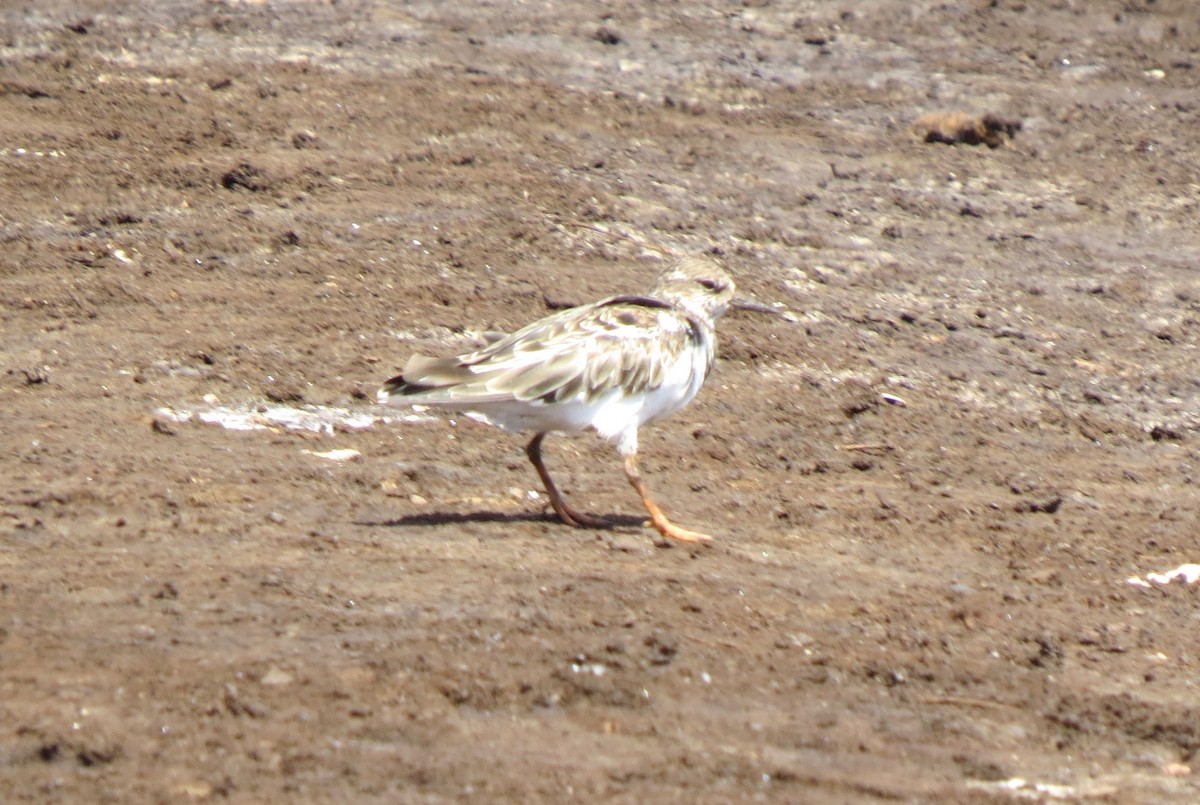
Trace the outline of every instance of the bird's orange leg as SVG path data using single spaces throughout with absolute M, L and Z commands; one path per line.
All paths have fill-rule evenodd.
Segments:
M 710 535 L 685 529 L 671 523 L 659 507 L 650 499 L 647 488 L 641 478 L 637 463 L 636 451 L 626 455 L 624 461 L 625 474 L 630 483 L 638 493 L 644 506 L 650 515 L 650 522 L 663 536 L 683 542 L 707 542 L 713 539 Z
M 526 452 L 550 498 L 550 503 L 557 514 L 566 524 L 578 527 L 600 528 L 612 526 L 607 520 L 575 510 L 567 504 L 548 472 L 543 462 L 541 452 L 541 445 L 546 433 L 537 433 L 526 447 Z

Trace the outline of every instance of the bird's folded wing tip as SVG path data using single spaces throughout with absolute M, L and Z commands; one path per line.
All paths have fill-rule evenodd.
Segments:
M 376 398 L 378 403 L 383 404 L 390 402 L 393 395 L 397 392 L 404 388 L 407 384 L 402 373 L 389 379 L 383 383 L 377 391 Z

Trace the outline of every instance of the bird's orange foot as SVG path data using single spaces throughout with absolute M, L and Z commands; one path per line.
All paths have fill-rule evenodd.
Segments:
M 672 523 L 664 517 L 657 519 L 652 519 L 644 523 L 644 527 L 653 527 L 665 537 L 678 541 L 688 543 L 703 543 L 713 541 L 713 537 L 707 534 L 683 528 Z
M 646 510 L 650 516 L 649 524 L 659 531 L 664 537 L 678 541 L 688 543 L 709 542 L 713 539 L 710 535 L 685 529 L 672 523 L 650 497 L 645 485 L 641 479 L 638 469 L 636 453 L 631 453 L 625 456 L 625 473 L 630 483 L 638 493 Z

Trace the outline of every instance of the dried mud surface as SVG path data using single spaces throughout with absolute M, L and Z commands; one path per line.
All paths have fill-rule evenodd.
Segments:
M 1200 585 L 1131 586 L 1125 579 L 1199 560 L 1197 174 L 1200 18 L 1185 0 L 1069 2 L 654 3 L 112 2 L 6 4 L 0 15 L 0 784 L 6 801 L 807 801 L 1196 801 L 1200 777 Z M 718 253 L 746 291 L 794 311 L 796 322 L 739 313 L 722 321 L 719 365 L 693 406 L 642 433 L 642 466 L 657 497 L 679 523 L 718 535 L 712 548 L 659 547 L 645 530 L 614 451 L 589 435 L 548 439 L 548 460 L 576 505 L 618 517 L 612 531 L 572 530 L 547 517 L 519 438 L 452 416 L 307 432 L 278 427 L 242 432 L 158 412 L 320 407 L 379 417 L 372 391 L 415 350 L 448 355 L 482 331 L 514 329 L 556 306 L 646 288 L 672 253 Z M 991 114 L 1023 124 L 1000 148 L 922 142 L 911 124 L 933 112 Z

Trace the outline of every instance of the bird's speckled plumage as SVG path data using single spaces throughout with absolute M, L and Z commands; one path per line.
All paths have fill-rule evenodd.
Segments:
M 713 261 L 701 258 L 683 259 L 663 275 L 647 295 L 624 295 L 554 313 L 476 351 L 452 358 L 411 357 L 400 374 L 385 383 L 378 394 L 382 403 L 440 406 L 479 414 L 506 430 L 537 432 L 530 456 L 546 484 L 558 511 L 557 494 L 540 464 L 540 439 L 547 432 L 593 429 L 605 438 L 615 440 L 622 455 L 636 457 L 638 427 L 682 408 L 696 396 L 713 364 L 716 349 L 715 322 L 733 301 L 734 281 Z

